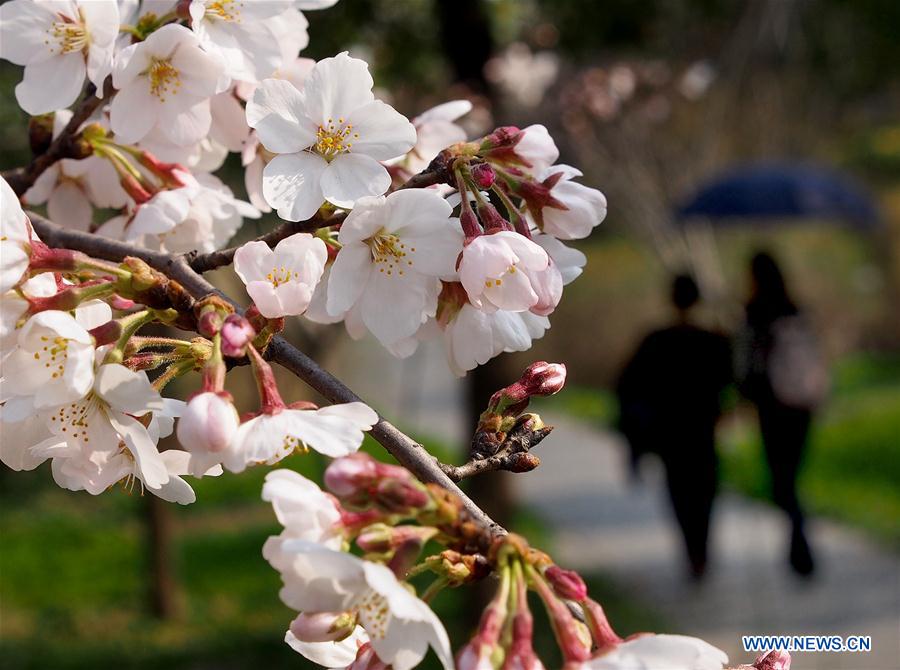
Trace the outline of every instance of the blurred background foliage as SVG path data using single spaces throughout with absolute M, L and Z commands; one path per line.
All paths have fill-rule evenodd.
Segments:
M 409 116 L 456 96 L 472 99 L 477 109 L 464 121 L 474 137 L 497 124 L 545 123 L 562 148 L 561 160 L 583 169 L 585 182 L 604 191 L 611 203 L 607 221 L 578 246 L 590 259 L 583 276 L 570 287 L 552 320 L 553 327 L 530 353 L 501 357 L 499 374 L 509 378 L 533 359 L 563 360 L 569 365 L 570 387 L 548 405 L 605 426 L 616 420 L 609 388 L 639 336 L 667 319 L 666 288 L 670 272 L 694 265 L 712 296 L 706 320 L 724 329 L 734 327 L 746 292 L 745 267 L 750 253 L 761 246 L 776 251 L 799 300 L 819 323 L 834 370 L 834 393 L 816 429 L 801 487 L 815 511 L 850 522 L 890 545 L 900 545 L 900 166 L 900 3 L 890 0 L 343 0 L 330 10 L 308 13 L 311 41 L 304 55 L 318 59 L 346 50 L 371 62 L 379 92 Z M 35 473 L 2 473 L 0 532 L 0 654 L 5 668 L 192 668 L 301 667 L 303 661 L 279 641 L 292 614 L 277 600 L 278 577 L 260 557 L 262 541 L 278 529 L 269 507 L 258 500 L 264 471 L 197 482 L 198 504 L 172 511 L 174 570 L 180 583 L 174 620 L 158 623 L 148 612 L 148 570 L 152 567 L 144 516 L 147 499 L 114 491 L 96 498 L 57 489 L 44 466 Z M 704 178 L 729 164 L 772 158 L 823 162 L 842 168 L 864 182 L 882 210 L 882 226 L 868 234 L 819 222 L 717 230 L 696 248 L 686 244 L 670 214 Z M 749 413 L 740 405 L 722 427 L 725 484 L 748 495 L 765 497 L 768 492 L 757 431 Z M 14 103 L 13 90 L 22 70 L 2 61 L 0 68 L 0 169 L 22 165 L 29 159 L 25 116 Z M 600 577 L 592 586 L 622 632 L 663 627 L 650 611 L 636 609 Z M 461 614 L 460 594 L 439 597 L 436 607 L 458 642 L 472 623 Z M 326 357 L 340 329 L 291 331 L 310 352 Z M 238 157 L 230 157 L 223 175 L 239 196 L 245 196 Z M 540 523 L 521 510 L 513 516 L 512 528 L 541 536 Z M 276 223 L 273 214 L 245 226 L 240 239 L 253 237 Z M 315 457 L 292 457 L 289 467 L 316 472 L 322 465 Z M 233 279 L 221 271 L 217 278 L 239 295 Z M 427 440 L 430 449 L 453 455 L 436 440 Z

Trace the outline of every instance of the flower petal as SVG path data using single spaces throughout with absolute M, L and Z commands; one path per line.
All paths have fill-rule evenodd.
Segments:
M 162 411 L 164 406 L 162 399 L 157 391 L 152 387 L 145 373 L 134 372 L 119 364 L 105 364 L 100 367 L 96 374 L 94 388 L 98 395 L 110 405 L 115 410 L 136 416 L 140 416 L 148 412 Z
M 354 137 L 351 150 L 355 153 L 362 153 L 378 160 L 386 160 L 401 156 L 410 150 L 416 143 L 417 136 L 415 127 L 407 118 L 385 103 L 379 100 L 374 100 L 355 111 L 348 117 L 353 126 Z
M 275 209 L 281 218 L 290 221 L 298 221 L 310 218 L 325 201 L 321 185 L 322 177 L 328 165 L 324 159 L 319 156 L 308 153 L 280 154 L 267 164 L 263 171 L 263 194 L 267 203 Z
M 335 158 L 326 168 L 322 174 L 321 183 L 322 192 L 327 200 L 338 207 L 352 208 L 357 200 L 363 197 L 381 195 L 390 187 L 391 178 L 386 168 L 370 156 L 359 154 L 345 153 Z
M 256 129 L 260 142 L 270 151 L 277 153 L 295 153 L 315 144 L 315 126 L 307 119 L 303 98 L 299 91 L 289 82 L 279 79 L 265 79 L 257 88 L 251 100 L 247 102 L 246 109 L 247 125 Z
M 29 64 L 25 68 L 23 81 L 15 87 L 16 99 L 23 110 L 32 115 L 43 114 L 67 107 L 75 101 L 82 88 L 86 72 L 85 62 L 81 53 L 70 53 L 43 61 Z

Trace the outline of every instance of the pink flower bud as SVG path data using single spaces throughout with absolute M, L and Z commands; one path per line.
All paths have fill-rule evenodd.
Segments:
M 236 314 L 232 314 L 227 317 L 222 325 L 220 332 L 221 336 L 221 349 L 223 355 L 231 357 L 241 357 L 246 355 L 246 348 L 256 335 L 256 333 L 250 324 L 243 316 Z
M 205 337 L 211 338 L 220 332 L 224 321 L 223 314 L 217 310 L 205 310 L 198 320 L 198 332 Z
M 581 602 L 586 598 L 588 593 L 587 588 L 582 578 L 576 572 L 563 569 L 555 565 L 551 565 L 544 573 L 545 577 L 557 596 L 566 599 Z
M 135 302 L 133 300 L 125 298 L 115 293 L 109 300 L 109 304 L 113 309 L 125 311 L 130 310 L 135 307 Z
M 177 436 L 181 444 L 186 450 L 194 453 L 219 452 L 225 449 L 239 426 L 239 418 L 230 396 L 226 393 L 203 392 L 196 395 L 189 400 L 178 423 Z
M 373 502 L 379 507 L 391 513 L 404 513 L 414 509 L 421 509 L 428 505 L 430 498 L 426 492 L 412 483 L 395 479 L 386 479 L 378 482 L 373 495 Z
M 368 487 L 377 477 L 375 461 L 369 455 L 357 453 L 352 455 L 336 459 L 326 468 L 324 475 L 324 483 L 329 490 L 340 498 L 347 498 L 352 496 L 363 487 Z
M 368 553 L 385 553 L 395 550 L 408 543 L 418 543 L 420 547 L 437 532 L 432 528 L 417 526 L 399 526 L 393 527 L 383 523 L 376 523 L 368 527 L 357 537 L 356 542 L 361 549 Z
M 488 203 L 478 207 L 478 214 L 483 224 L 486 233 L 488 234 L 500 231 L 512 231 L 513 227 L 511 223 L 501 215 L 497 209 L 492 204 Z
M 536 362 L 526 369 L 520 380 L 529 395 L 549 396 L 559 392 L 565 384 L 567 370 L 565 364 L 560 364 L 541 362 Z
M 786 651 L 774 650 L 759 655 L 751 666 L 757 670 L 790 670 L 791 664 L 791 655 Z
M 351 634 L 356 626 L 356 616 L 346 612 L 336 613 L 324 612 L 318 613 L 301 613 L 290 623 L 290 630 L 298 640 L 305 642 L 321 642 L 336 641 L 344 639 Z
M 495 181 L 496 177 L 496 173 L 489 163 L 481 163 L 472 167 L 471 172 L 473 180 L 477 187 L 481 189 L 489 189 Z

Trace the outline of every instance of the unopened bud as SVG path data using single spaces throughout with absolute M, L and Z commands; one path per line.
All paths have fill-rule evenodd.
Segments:
M 539 457 L 529 452 L 519 452 L 508 455 L 506 469 L 511 472 L 518 473 L 530 472 L 538 467 L 541 462 Z
M 401 514 L 426 507 L 430 501 L 428 494 L 419 484 L 395 479 L 386 479 L 378 482 L 372 497 L 375 504 L 387 512 Z
M 190 399 L 183 410 L 182 415 L 177 425 L 177 436 L 179 441 L 186 450 L 193 453 L 219 453 L 227 447 L 240 424 L 238 415 L 229 393 L 208 391 L 199 393 Z
M 406 525 L 393 527 L 383 523 L 376 523 L 364 529 L 355 541 L 364 552 L 384 554 L 396 550 L 406 543 L 417 543 L 421 546 L 437 533 L 436 529 L 422 526 L 410 526 Z
M 326 642 L 343 640 L 351 635 L 357 624 L 357 616 L 348 612 L 333 613 L 329 612 L 321 612 L 317 613 L 301 613 L 290 623 L 290 631 L 297 639 L 303 642 Z
M 791 656 L 787 651 L 779 650 L 772 650 L 758 656 L 751 667 L 757 670 L 790 670 L 791 664 Z
M 485 203 L 478 206 L 478 214 L 483 224 L 486 233 L 492 233 L 502 231 L 512 231 L 513 227 L 511 223 L 499 213 L 499 211 L 491 203 Z
M 255 330 L 244 317 L 238 314 L 230 314 L 224 321 L 220 329 L 222 354 L 226 356 L 238 358 L 246 355 L 246 351 L 247 345 L 251 343 L 256 334 Z
M 549 396 L 559 392 L 565 384 L 567 370 L 564 364 L 537 362 L 529 366 L 522 375 L 521 382 L 529 395 Z
M 357 453 L 352 455 L 335 459 L 326 469 L 324 475 L 324 482 L 326 486 L 333 494 L 342 499 L 351 497 L 361 488 L 369 486 L 376 478 L 375 460 L 363 453 Z
M 496 177 L 496 173 L 489 163 L 481 163 L 472 167 L 471 170 L 472 179 L 477 187 L 485 190 L 490 188 L 494 184 Z
M 224 315 L 216 310 L 208 310 L 203 312 L 198 320 L 198 328 L 197 332 L 206 337 L 214 337 L 220 331 L 225 319 Z
M 556 595 L 562 598 L 580 602 L 587 597 L 588 591 L 583 579 L 576 572 L 562 569 L 554 564 L 545 570 L 544 575 Z

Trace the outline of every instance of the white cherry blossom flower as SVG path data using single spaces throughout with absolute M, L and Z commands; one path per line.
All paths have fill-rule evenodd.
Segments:
M 466 302 L 444 328 L 445 349 L 449 366 L 456 376 L 464 376 L 467 371 L 485 363 L 502 352 L 523 351 L 530 349 L 533 340 L 541 338 L 550 325 L 546 316 L 542 316 L 525 311 L 517 312 L 498 310 L 488 313 L 478 309 Z
M 308 540 L 340 551 L 343 541 L 340 510 L 334 498 L 324 492 L 313 482 L 292 470 L 280 469 L 267 473 L 262 495 L 262 499 L 271 503 L 278 520 L 285 528 L 279 536 L 268 537 L 263 549 L 263 556 L 277 569 L 287 569 L 290 561 L 283 551 L 283 543 L 292 539 Z
M 550 258 L 551 262 L 559 271 L 562 279 L 563 285 L 567 285 L 580 276 L 587 261 L 586 256 L 580 251 L 564 244 L 556 238 L 548 234 L 536 233 L 532 238 L 535 243 L 544 248 Z
M 219 55 L 225 63 L 228 72 L 233 78 L 248 81 L 255 81 L 267 77 L 282 64 L 282 52 L 274 31 L 269 25 L 269 20 L 291 8 L 291 0 L 255 0 L 251 2 L 240 0 L 191 0 L 189 7 L 192 29 L 206 50 Z
M 98 96 L 102 95 L 103 83 L 112 68 L 114 44 L 119 32 L 119 14 L 116 0 L 56 0 L 52 2 L 35 2 L 31 0 L 13 0 L 0 6 L 0 57 L 25 67 L 23 81 L 14 89 L 20 107 L 33 116 L 68 107 L 75 101 L 81 91 L 86 76 L 96 86 Z
M 362 323 L 386 346 L 413 335 L 427 318 L 435 314 L 441 278 L 455 278 L 455 263 L 462 248 L 463 234 L 457 218 L 451 218 L 451 206 L 437 194 L 426 190 L 409 189 L 395 192 L 385 197 L 362 198 L 342 224 L 338 238 L 342 246 L 330 271 L 326 309 L 333 316 L 345 313 L 358 304 Z
M 669 670 L 721 670 L 728 661 L 727 655 L 719 649 L 700 639 L 681 635 L 657 635 L 649 634 L 633 638 L 614 647 L 608 652 L 588 661 L 580 666 L 583 670 L 656 670 L 663 667 Z
M 553 139 L 544 125 L 535 124 L 522 129 L 521 137 L 514 147 L 515 154 L 526 163 L 525 170 L 532 174 L 540 174 L 551 166 L 559 158 L 559 151 Z
M 0 359 L 16 345 L 19 330 L 23 322 L 23 318 L 26 314 L 30 306 L 28 300 L 16 291 L 9 291 L 0 297 Z M 24 295 L 30 297 L 49 297 L 55 295 L 57 291 L 57 284 L 53 273 L 42 273 L 23 282 L 20 288 Z
M 304 540 L 292 540 L 284 543 L 283 550 L 291 562 L 280 572 L 284 585 L 279 594 L 284 603 L 295 610 L 306 613 L 331 612 L 348 612 L 356 615 L 379 659 L 396 670 L 409 670 L 420 663 L 431 646 L 444 668 L 453 668 L 453 662 L 448 638 L 443 626 L 427 605 L 407 590 L 387 567 L 360 559 L 350 554 L 332 550 Z
M 19 422 L 11 423 L 4 422 L 0 415 L 0 459 L 6 466 L 15 471 L 25 471 L 32 470 L 45 461 L 47 456 L 43 455 L 45 451 L 64 444 L 64 440 L 52 434 L 46 424 L 44 417 L 37 415 L 33 415 Z
M 277 155 L 265 167 L 263 174 L 263 191 L 266 201 L 286 220 L 297 221 L 311 217 L 326 200 L 340 207 L 351 207 L 360 197 L 384 194 L 391 184 L 390 174 L 380 162 L 405 154 L 416 143 L 415 129 L 409 121 L 384 102 L 375 100 L 372 92 L 373 82 L 365 62 L 351 57 L 345 52 L 337 56 L 319 61 L 307 78 L 301 92 L 285 80 L 267 79 L 259 85 L 247 107 L 247 123 L 255 129 L 263 146 Z
M 567 209 L 561 209 L 551 206 L 546 206 L 541 209 L 539 222 L 544 232 L 559 239 L 569 240 L 587 237 L 595 226 L 599 225 L 605 218 L 607 211 L 607 202 L 605 197 L 600 191 L 571 180 L 582 175 L 581 171 L 566 165 L 554 165 L 539 173 L 538 179 L 542 181 L 557 175 L 558 180 L 550 190 L 550 195 Z
M 31 232 L 30 225 L 26 216 L 15 193 L 6 181 L 0 176 L 0 294 L 4 294 L 20 282 L 29 265 Z
M 197 38 L 188 28 L 170 23 L 155 31 L 145 40 L 127 47 L 118 56 L 113 73 L 113 82 L 118 91 L 111 103 L 110 124 L 119 141 L 130 143 L 138 142 L 155 128 L 174 145 L 184 146 L 195 144 L 209 132 L 211 121 L 209 98 L 227 87 L 228 82 L 222 61 L 201 49 Z
M 360 402 L 354 402 L 325 407 L 317 410 L 307 410 L 282 408 L 263 413 L 243 423 L 222 455 L 222 462 L 225 468 L 234 473 L 242 472 L 247 466 L 261 463 L 274 464 L 299 449 L 311 448 L 323 454 L 334 458 L 347 455 L 357 451 L 363 440 L 363 431 L 369 430 L 377 421 L 377 416 L 371 408 Z
M 89 392 L 94 382 L 94 362 L 95 352 L 93 338 L 70 314 L 61 311 L 50 310 L 40 312 L 31 317 L 18 332 L 18 345 L 3 362 L 3 371 L 7 384 L 15 396 L 32 396 L 33 407 L 38 410 L 79 400 Z
M 539 298 L 525 270 L 542 271 L 547 268 L 549 261 L 547 254 L 542 248 L 521 234 L 511 231 L 500 231 L 495 233 L 480 235 L 469 242 L 464 249 L 459 266 L 459 278 L 472 304 L 485 311 L 500 309 L 510 311 L 525 311 L 534 306 Z
M 327 258 L 327 248 L 322 240 L 307 233 L 297 233 L 278 242 L 274 249 L 270 249 L 264 242 L 256 241 L 247 243 L 237 250 L 234 259 L 235 271 L 246 285 L 246 290 L 263 316 L 273 318 L 302 314 L 309 306 L 314 290 L 322 275 Z
M 23 199 L 27 204 L 46 204 L 49 217 L 57 224 L 87 232 L 92 224 L 93 207 L 119 209 L 127 205 L 128 197 L 121 185 L 114 167 L 106 160 L 96 156 L 91 156 L 82 160 L 64 159 L 55 163 L 42 173 L 31 188 L 24 194 Z
M 133 218 L 108 222 L 97 231 L 103 235 L 134 242 L 150 248 L 173 253 L 184 253 L 195 250 L 206 253 L 222 247 L 240 227 L 243 218 L 258 218 L 261 214 L 250 204 L 235 198 L 229 188 L 213 175 L 199 174 L 192 177 L 183 172 L 183 178 L 187 185 L 177 189 L 161 191 L 135 209 Z

